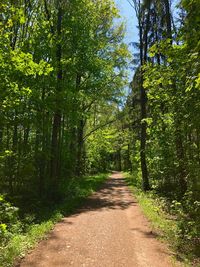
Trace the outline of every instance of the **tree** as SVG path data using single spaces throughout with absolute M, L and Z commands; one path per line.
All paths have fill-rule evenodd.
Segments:
M 14 195 L 18 192 L 32 196 L 39 194 L 41 198 L 49 197 L 53 200 L 59 199 L 61 186 L 73 176 L 82 176 L 87 166 L 84 166 L 87 152 L 84 138 L 88 128 L 88 120 L 94 116 L 95 107 L 105 102 L 112 103 L 121 95 L 125 80 L 125 69 L 129 54 L 127 48 L 123 43 L 124 28 L 123 24 L 115 24 L 114 19 L 119 17 L 118 11 L 111 0 L 100 1 L 83 0 L 79 1 L 46 0 L 41 1 L 6 1 L 2 5 L 2 34 L 0 39 L 2 91 L 1 97 L 2 107 L 1 118 L 2 124 L 0 130 L 0 143 L 2 158 L 0 169 L 3 178 L 2 185 L 7 192 L 7 183 Z

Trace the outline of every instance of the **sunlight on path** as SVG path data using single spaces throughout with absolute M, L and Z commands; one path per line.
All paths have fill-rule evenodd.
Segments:
M 139 207 L 125 183 L 121 173 L 115 172 L 108 180 L 100 190 L 94 194 L 72 215 L 62 220 L 50 234 L 49 238 L 41 242 L 36 249 L 23 260 L 20 267 L 46 267 L 71 266 L 78 267 L 82 266 L 93 267 L 167 267 L 171 267 L 170 253 L 164 245 L 159 242 L 151 232 L 148 222 L 144 217 Z

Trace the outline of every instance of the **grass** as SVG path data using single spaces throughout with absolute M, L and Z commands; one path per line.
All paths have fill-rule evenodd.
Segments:
M 152 191 L 144 193 L 141 189 L 137 187 L 133 178 L 129 173 L 125 173 L 126 180 L 133 194 L 136 198 L 144 214 L 150 222 L 152 228 L 152 232 L 156 233 L 158 238 L 162 241 L 167 242 L 170 248 L 174 251 L 175 255 L 172 260 L 172 261 L 176 262 L 177 258 L 182 264 L 182 266 L 200 266 L 198 265 L 192 265 L 189 255 L 185 255 L 178 252 L 179 243 L 178 234 L 179 229 L 178 226 L 178 221 L 164 210 L 165 203 L 163 199 L 156 196 Z
M 63 202 L 48 209 L 47 207 L 40 207 L 37 214 L 35 214 L 38 223 L 33 222 L 27 227 L 25 231 L 21 232 L 18 226 L 18 231 L 9 234 L 8 240 L 4 246 L 0 244 L 0 267 L 8 267 L 13 266 L 14 262 L 22 257 L 42 239 L 44 239 L 49 231 L 53 228 L 56 223 L 60 221 L 63 217 L 68 215 L 74 211 L 86 198 L 99 188 L 100 185 L 105 181 L 109 174 L 101 174 L 94 176 L 89 176 L 82 179 L 78 179 L 71 180 L 71 183 L 66 186 L 67 196 Z M 21 225 L 21 222 L 18 223 Z

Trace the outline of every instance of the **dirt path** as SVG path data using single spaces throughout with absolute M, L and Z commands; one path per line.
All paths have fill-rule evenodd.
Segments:
M 164 245 L 154 238 L 156 237 L 151 233 L 151 229 L 147 220 L 143 215 L 138 205 L 133 198 L 120 173 L 114 173 L 101 189 L 87 200 L 82 208 L 81 208 L 73 215 L 64 219 L 55 226 L 48 239 L 41 242 L 36 249 L 28 255 L 21 263 L 20 267 L 59 267 L 63 266 L 84 267 L 172 267 L 170 253 Z

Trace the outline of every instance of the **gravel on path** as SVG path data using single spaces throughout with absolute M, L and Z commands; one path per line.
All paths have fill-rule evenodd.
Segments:
M 36 248 L 21 261 L 19 267 L 66 267 L 70 266 L 75 267 L 169 267 L 173 266 L 171 260 L 171 253 L 164 244 L 157 240 L 151 230 L 150 224 L 143 214 L 138 204 L 127 186 L 121 173 L 115 172 L 111 176 L 105 183 L 98 192 L 95 193 L 85 201 L 82 207 L 77 210 L 73 215 L 65 218 L 59 223 L 55 227 L 49 235 L 48 239 L 40 242 Z

